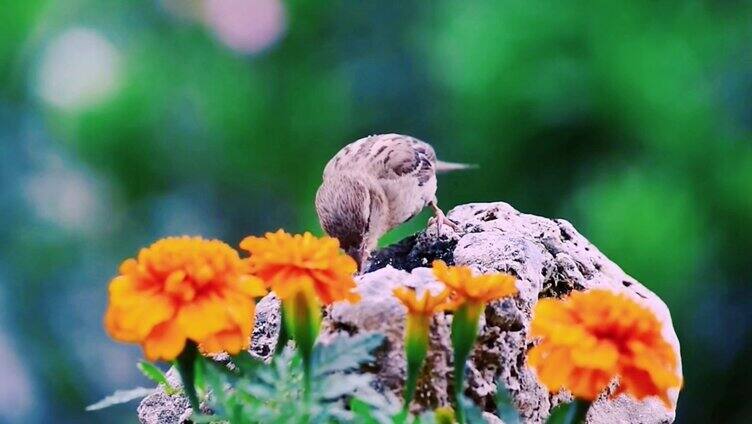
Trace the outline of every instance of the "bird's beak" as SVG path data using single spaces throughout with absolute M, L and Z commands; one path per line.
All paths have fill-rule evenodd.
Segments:
M 358 274 L 362 273 L 364 268 L 366 259 L 365 254 L 365 250 L 361 247 L 355 247 L 346 250 L 347 254 L 352 257 L 355 261 L 357 265 L 358 269 Z

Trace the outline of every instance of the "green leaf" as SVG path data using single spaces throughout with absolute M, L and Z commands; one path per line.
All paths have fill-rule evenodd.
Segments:
M 119 390 L 99 401 L 86 407 L 86 411 L 93 411 L 103 409 L 108 407 L 125 403 L 145 397 L 155 392 L 156 389 L 151 388 L 137 387 L 137 388 L 126 390 Z
M 331 344 L 315 346 L 312 356 L 317 390 L 313 390 L 311 400 L 307 403 L 303 395 L 303 362 L 300 354 L 290 347 L 277 354 L 269 365 L 245 355 L 232 358 L 242 373 L 227 372 L 216 369 L 222 365 L 210 365 L 204 371 L 204 380 L 215 395 L 211 396 L 216 419 L 226 419 L 234 424 L 303 422 L 318 423 L 361 422 L 384 424 L 392 424 L 391 416 L 399 410 L 399 403 L 395 397 L 380 393 L 372 387 L 374 375 L 357 373 L 358 368 L 364 363 L 375 359 L 371 351 L 383 342 L 383 335 L 372 334 L 337 338 Z M 352 398 L 357 398 L 357 412 L 348 407 Z M 231 385 L 234 390 L 226 390 Z
M 497 381 L 497 391 L 495 396 L 495 400 L 497 412 L 497 416 L 506 424 L 517 424 L 521 422 L 519 414 L 511 399 L 508 391 L 501 381 Z
M 470 399 L 463 395 L 460 399 L 462 409 L 464 413 L 464 419 L 467 424 L 486 424 L 486 420 L 483 418 L 482 414 L 483 414 L 479 407 L 473 403 Z
M 212 415 L 198 414 L 194 414 L 190 416 L 190 421 L 194 424 L 213 424 L 228 423 L 228 421 L 219 418 L 219 417 Z
M 547 420 L 547 424 L 576 424 L 584 422 L 590 403 L 576 399 L 576 400 L 570 403 L 559 405 L 553 409 L 551 414 Z
M 313 353 L 313 364 L 315 375 L 320 376 L 331 373 L 348 371 L 357 368 L 362 364 L 373 360 L 372 351 L 382 344 L 384 339 L 383 335 L 372 333 L 374 334 L 361 334 L 350 337 L 348 336 L 340 336 L 330 343 L 325 345 L 317 345 Z
M 380 422 L 374 417 L 373 412 L 373 407 L 365 402 L 357 398 L 353 398 L 350 402 L 350 408 L 357 422 L 364 424 L 380 424 Z
M 561 404 L 552 409 L 551 413 L 546 422 L 548 424 L 563 424 L 567 422 L 566 417 L 569 411 L 569 404 Z
M 204 378 L 206 366 L 206 362 L 211 360 L 203 357 L 203 354 L 196 357 L 194 368 L 194 384 L 196 388 L 199 399 L 200 400 L 205 397 L 208 391 L 205 385 L 205 380 Z
M 247 351 L 241 351 L 239 354 L 231 356 L 231 362 L 237 367 L 239 372 L 244 375 L 251 375 L 254 371 L 260 367 L 266 366 L 267 364 L 260 360 L 254 357 Z
M 137 367 L 144 376 L 153 382 L 158 385 L 163 385 L 167 388 L 170 388 L 174 389 L 169 382 L 164 372 L 159 368 L 155 365 L 150 362 L 144 361 L 140 361 L 137 365 Z
M 336 378 L 324 380 L 326 382 L 332 384 L 322 384 L 317 390 L 315 396 L 322 400 L 336 400 L 354 392 L 360 388 L 367 386 L 373 379 L 373 375 L 363 374 L 346 374 L 344 375 L 337 375 Z

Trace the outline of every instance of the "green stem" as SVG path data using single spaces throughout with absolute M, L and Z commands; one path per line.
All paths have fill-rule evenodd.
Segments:
M 292 337 L 302 358 L 304 375 L 304 406 L 307 415 L 310 411 L 312 397 L 313 359 L 313 349 L 319 332 L 321 319 L 321 309 L 312 291 L 301 290 L 294 293 L 290 298 L 283 300 L 282 304 L 283 316 L 283 323 L 286 327 L 287 334 Z
M 194 414 L 200 414 L 200 405 L 195 386 L 195 367 L 196 361 L 200 354 L 199 353 L 197 345 L 193 342 L 189 341 L 182 352 L 177 358 L 176 363 L 183 385 L 184 391 L 189 401 Z
M 484 304 L 467 303 L 456 310 L 453 317 L 451 337 L 454 354 L 454 365 L 453 388 L 454 400 L 456 408 L 456 415 L 457 421 L 461 424 L 465 424 L 464 410 L 462 402 L 466 366 L 466 362 L 477 338 L 478 322 L 480 315 L 484 308 Z
M 277 342 L 275 349 L 275 355 L 277 355 L 283 351 L 289 341 L 290 335 L 287 328 L 287 324 L 285 322 L 284 313 L 284 309 L 280 309 L 280 324 Z
M 310 406 L 312 389 L 312 378 L 313 370 L 312 363 L 312 359 L 309 355 L 309 357 L 303 357 L 304 377 L 304 398 L 307 406 Z
M 429 342 L 430 317 L 423 315 L 408 315 L 405 336 L 405 349 L 407 364 L 407 373 L 404 394 L 404 402 L 403 411 L 406 417 L 408 413 L 410 404 L 414 396 L 417 386 L 418 379 L 428 352 Z

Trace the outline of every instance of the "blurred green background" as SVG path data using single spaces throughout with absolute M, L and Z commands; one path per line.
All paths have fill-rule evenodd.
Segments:
M 28 0 L 2 2 L 0 45 L 0 423 L 135 423 L 135 404 L 95 413 L 83 413 L 83 407 L 115 389 L 149 384 L 134 368 L 141 350 L 110 341 L 100 325 L 106 302 L 106 287 L 119 262 L 160 236 L 195 233 L 236 244 L 243 236 L 283 227 L 291 231 L 319 230 L 312 203 L 324 164 L 343 144 L 372 133 L 399 132 L 430 141 L 443 159 L 480 164 L 477 171 L 442 176 L 438 195 L 444 209 L 466 202 L 504 200 L 525 212 L 568 219 L 610 257 L 668 302 L 681 341 L 686 383 L 679 403 L 678 422 L 752 422 L 752 405 L 746 400 L 752 384 L 752 287 L 752 3 L 743 1 L 433 1 L 383 2 L 244 0 Z M 424 214 L 386 238 L 389 243 L 421 228 L 427 219 Z

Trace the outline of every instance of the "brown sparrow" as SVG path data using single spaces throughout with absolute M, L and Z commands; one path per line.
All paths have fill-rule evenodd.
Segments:
M 382 235 L 418 214 L 425 207 L 430 205 L 435 215 L 429 223 L 435 222 L 440 236 L 442 223 L 458 231 L 457 225 L 448 219 L 438 206 L 436 195 L 437 185 L 436 173 L 469 168 L 471 165 L 438 161 L 433 149 L 429 144 L 409 136 L 396 134 L 371 135 L 343 147 L 327 164 L 323 173 L 323 182 L 316 195 L 315 204 L 321 226 L 329 235 L 338 239 L 342 248 L 355 259 L 361 269 Z

